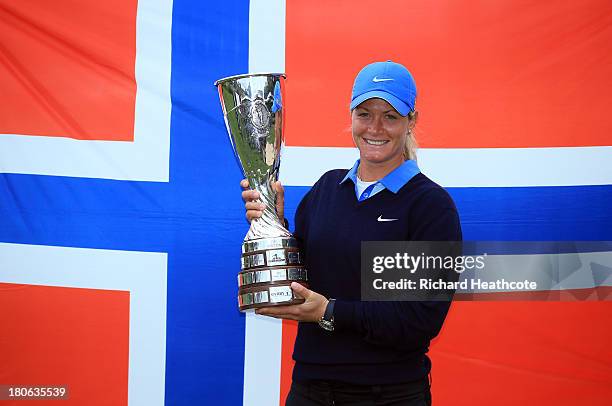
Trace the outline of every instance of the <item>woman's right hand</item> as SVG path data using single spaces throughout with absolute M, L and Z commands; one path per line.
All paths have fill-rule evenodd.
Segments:
M 262 216 L 265 204 L 259 201 L 260 195 L 258 191 L 249 189 L 249 183 L 247 179 L 243 179 L 240 183 L 240 185 L 243 189 L 242 198 L 245 203 L 246 217 L 249 223 L 255 218 L 258 218 Z M 281 181 L 275 181 L 272 186 L 277 193 L 276 200 L 276 210 L 282 225 L 284 222 L 284 189 L 280 182 Z

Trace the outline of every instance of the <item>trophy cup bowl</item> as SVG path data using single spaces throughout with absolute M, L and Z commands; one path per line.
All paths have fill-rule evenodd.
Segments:
M 240 75 L 224 78 L 214 82 L 218 89 L 226 126 L 233 151 L 244 176 L 248 180 L 250 188 L 260 192 L 260 201 L 266 204 L 261 218 L 253 219 L 242 244 L 241 271 L 238 275 L 238 304 L 241 311 L 256 308 L 304 303 L 304 299 L 295 295 L 290 287 L 291 283 L 295 281 L 306 285 L 307 273 L 297 241 L 282 223 L 276 211 L 276 194 L 271 185 L 278 179 L 283 138 L 283 98 L 285 74 L 277 73 L 261 73 Z

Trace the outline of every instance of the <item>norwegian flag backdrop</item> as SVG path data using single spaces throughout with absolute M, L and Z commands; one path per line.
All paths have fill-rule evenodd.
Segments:
M 42 1 L 16 2 L 0 1 L 0 207 L 0 384 L 68 384 L 71 394 L 65 405 L 104 405 L 281 404 L 287 392 L 292 368 L 290 357 L 295 324 L 238 313 L 235 298 L 239 247 L 246 230 L 238 184 L 240 175 L 227 139 L 213 80 L 244 72 L 287 71 L 287 144 L 280 176 L 287 188 L 287 210 L 289 219 L 309 186 L 329 167 L 349 167 L 357 155 L 350 142 L 348 107 L 351 82 L 359 68 L 370 61 L 392 59 L 408 65 L 419 85 L 419 161 L 423 171 L 448 189 L 459 207 L 466 240 L 612 240 L 612 119 L 610 115 L 612 75 L 612 6 L 605 0 L 566 2 L 551 1 L 439 2 L 393 0 L 380 5 L 369 1 L 308 2 L 273 0 L 210 2 L 187 0 Z M 612 395 L 610 301 L 455 303 L 440 337 L 432 344 L 434 402 L 441 405 L 473 404 L 606 405 Z

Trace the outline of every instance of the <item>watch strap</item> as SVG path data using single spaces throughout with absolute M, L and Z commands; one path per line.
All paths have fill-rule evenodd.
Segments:
M 334 331 L 334 309 L 335 299 L 329 299 L 324 314 L 321 318 L 318 323 L 321 328 L 325 330 L 330 332 Z
M 323 319 L 327 321 L 333 322 L 334 308 L 335 303 L 336 299 L 334 299 L 330 298 L 327 305 L 325 312 L 323 316 Z

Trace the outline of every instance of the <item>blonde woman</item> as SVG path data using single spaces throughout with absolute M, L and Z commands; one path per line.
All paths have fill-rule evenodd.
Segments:
M 415 157 L 416 142 L 413 133 L 418 115 L 415 109 L 416 85 L 410 72 L 401 64 L 388 61 L 369 64 L 360 71 L 354 82 L 350 107 L 353 138 L 361 157 L 350 170 L 332 170 L 323 175 L 302 200 L 296 212 L 294 235 L 301 241 L 306 267 L 309 271 L 310 290 L 294 282 L 291 289 L 307 300 L 303 304 L 259 309 L 257 313 L 273 317 L 300 321 L 293 357 L 295 362 L 292 387 L 286 404 L 291 406 L 316 405 L 431 405 L 429 374 L 432 365 L 426 354 L 431 340 L 438 334 L 450 306 L 450 302 L 364 302 L 360 300 L 360 258 L 362 241 L 458 241 L 462 238 L 459 218 L 454 204 L 447 192 L 420 172 Z M 262 207 L 257 201 L 258 192 L 246 190 L 242 193 L 249 221 L 261 215 Z M 283 220 L 283 188 L 278 184 L 277 212 Z M 249 187 L 244 179 L 241 186 Z

